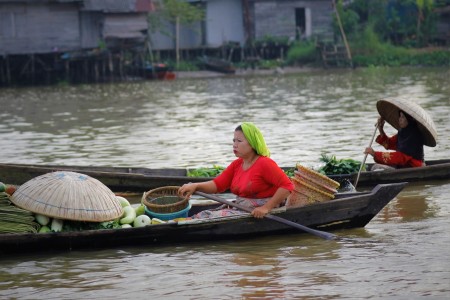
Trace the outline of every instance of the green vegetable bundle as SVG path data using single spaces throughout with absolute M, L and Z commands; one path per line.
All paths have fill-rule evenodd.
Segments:
M 191 170 L 187 170 L 187 176 L 190 177 L 215 177 L 221 173 L 225 168 L 226 167 L 215 165 L 214 164 L 212 168 L 199 168 Z
M 318 172 L 327 175 L 350 174 L 358 172 L 361 166 L 361 162 L 351 159 L 337 159 L 335 155 L 329 156 L 322 154 L 320 160 L 326 164 L 318 169 Z M 364 165 L 362 170 L 366 170 Z
M 34 217 L 32 212 L 22 209 L 16 206 L 9 200 L 9 196 L 4 192 L 0 192 L 0 233 L 35 233 L 39 230 L 40 226 L 34 221 Z

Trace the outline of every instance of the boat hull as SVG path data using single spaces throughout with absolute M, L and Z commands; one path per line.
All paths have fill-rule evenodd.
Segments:
M 72 250 L 129 247 L 151 245 L 184 244 L 182 243 L 234 239 L 244 239 L 274 235 L 300 233 L 305 233 L 293 227 L 267 219 L 257 219 L 247 215 L 242 216 L 203 220 L 192 220 L 175 223 L 158 224 L 139 228 L 92 230 L 73 232 L 64 232 L 37 234 L 0 234 L 0 253 L 10 254 L 27 252 L 31 253 L 53 251 L 68 251 Z M 280 209 L 272 214 L 308 227 L 326 231 L 340 229 L 364 227 L 385 206 L 403 189 L 406 183 L 397 183 L 386 185 L 378 185 L 370 192 L 345 195 L 341 194 L 337 199 L 298 208 L 286 209 Z

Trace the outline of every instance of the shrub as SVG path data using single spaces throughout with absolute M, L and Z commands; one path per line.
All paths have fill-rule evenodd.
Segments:
M 297 42 L 290 47 L 287 54 L 287 61 L 289 64 L 302 63 L 315 62 L 317 57 L 317 53 L 315 44 L 311 42 Z

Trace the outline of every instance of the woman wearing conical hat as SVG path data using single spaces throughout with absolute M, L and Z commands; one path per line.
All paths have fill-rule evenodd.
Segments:
M 222 173 L 212 180 L 206 182 L 185 184 L 179 190 L 179 195 L 190 197 L 194 192 L 199 191 L 207 193 L 220 193 L 229 190 L 237 196 L 236 203 L 253 208 L 252 215 L 257 218 L 262 218 L 273 209 L 282 205 L 294 187 L 293 183 L 280 167 L 270 158 L 270 152 L 266 145 L 264 138 L 261 132 L 253 123 L 248 122 L 244 122 L 234 130 L 233 147 L 233 151 L 237 159 L 232 162 Z M 233 215 L 243 213 L 235 209 L 227 209 L 223 208 L 219 210 L 210 210 L 201 212 L 193 218 L 206 218 Z
M 412 167 L 419 167 L 424 166 L 424 139 L 422 134 L 418 127 L 416 120 L 404 112 L 400 110 L 398 122 L 400 128 L 397 134 L 389 138 L 384 131 L 385 121 L 381 116 L 378 121 L 378 129 L 380 134 L 375 141 L 386 149 L 395 151 L 389 152 L 374 151 L 374 149 L 370 147 L 365 149 L 364 153 L 372 155 L 376 163 L 395 168 Z M 373 170 L 381 166 L 375 166 L 371 169 Z

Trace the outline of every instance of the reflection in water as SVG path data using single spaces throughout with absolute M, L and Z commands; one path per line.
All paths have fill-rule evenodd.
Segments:
M 388 205 L 380 212 L 379 216 L 384 222 L 397 221 L 405 222 L 418 221 L 429 218 L 435 217 L 439 211 L 439 204 L 434 203 L 432 195 L 428 187 L 420 184 L 410 184 Z
M 264 298 L 268 299 L 285 298 L 285 290 L 281 280 L 282 278 L 281 272 L 283 269 L 277 257 L 276 253 L 269 253 L 266 251 L 253 251 L 246 253 L 234 254 L 230 262 L 239 266 L 239 271 L 230 271 L 224 276 L 230 276 L 236 279 L 236 285 L 243 290 L 242 295 L 242 299 L 260 299 Z
M 213 164 L 227 165 L 233 158 L 231 139 L 234 128 L 244 120 L 256 122 L 263 131 L 274 158 L 281 165 L 288 166 L 300 162 L 312 166 L 318 164 L 321 152 L 335 154 L 340 158 L 363 158 L 362 152 L 369 141 L 373 125 L 377 117 L 375 102 L 382 97 L 400 94 L 410 94 L 428 111 L 432 114 L 439 134 L 450 130 L 445 108 L 449 106 L 449 92 L 447 86 L 435 84 L 442 78 L 448 77 L 448 69 L 423 69 L 419 72 L 412 72 L 407 69 L 367 69 L 352 71 L 335 70 L 328 74 L 320 70 L 279 77 L 242 77 L 216 78 L 205 80 L 178 80 L 170 82 L 149 82 L 20 89 L 5 89 L 0 95 L 1 116 L 0 137 L 9 142 L 2 146 L 2 158 L 10 162 L 157 167 L 186 167 L 209 166 Z M 441 138 L 438 147 L 425 149 L 427 158 L 447 158 L 450 151 L 449 139 Z
M 256 241 L 242 242 L 236 250 L 234 246 L 228 260 L 233 266 L 223 277 L 231 279 L 233 283 L 241 289 L 243 299 L 290 299 L 300 290 L 313 288 L 320 285 L 325 285 L 332 282 L 339 281 L 335 275 L 320 267 L 315 269 L 307 266 L 339 258 L 338 250 L 340 245 L 333 241 L 325 241 L 307 234 L 293 234 L 286 237 L 275 237 L 260 239 Z
M 151 82 L 20 89 L 2 89 L 0 95 L 0 132 L 3 162 L 158 167 L 190 167 L 228 164 L 234 157 L 231 150 L 232 130 L 243 120 L 253 121 L 261 126 L 275 160 L 281 165 L 287 166 L 299 162 L 311 166 L 317 164 L 322 151 L 344 158 L 362 159 L 364 149 L 369 141 L 377 115 L 374 104 L 379 98 L 401 94 L 410 95 L 433 115 L 439 136 L 439 146 L 425 149 L 426 159 L 450 158 L 448 109 L 450 105 L 450 87 L 444 79 L 450 78 L 450 70 L 442 68 L 398 69 L 370 68 L 358 70 L 313 71 L 289 76 L 241 78 L 237 77 L 201 80 L 178 80 L 170 82 Z M 0 258 L 0 299 L 135 299 L 152 298 L 175 299 L 312 299 L 419 298 L 428 297 L 445 299 L 450 293 L 450 263 L 448 257 L 450 218 L 450 183 L 437 182 L 425 185 L 411 184 L 363 229 L 338 231 L 341 241 L 327 241 L 304 234 L 231 242 L 212 242 L 188 245 L 133 247 L 117 249 Z

